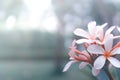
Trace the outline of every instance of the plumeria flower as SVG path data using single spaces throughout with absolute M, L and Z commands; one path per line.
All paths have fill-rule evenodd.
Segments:
M 90 65 L 91 66 L 93 62 L 91 61 L 91 57 L 87 51 L 83 51 L 81 52 L 78 50 L 76 48 L 75 43 L 76 45 L 76 41 L 75 39 L 72 43 L 72 47 L 71 45 L 70 50 L 68 54 L 70 56 L 70 60 L 65 66 L 63 70 L 63 72 L 67 71 L 71 65 L 77 62 L 81 62 L 79 66 L 80 69 L 82 69 L 88 65 Z M 99 74 L 100 70 L 98 70 L 93 67 L 92 68 L 92 74 L 95 76 Z
M 70 56 L 70 60 L 65 66 L 63 70 L 63 72 L 67 71 L 72 64 L 78 62 L 82 61 L 85 62 L 81 64 L 81 66 L 80 64 L 81 68 L 85 66 L 86 65 L 88 65 L 85 63 L 91 63 L 90 55 L 85 51 L 81 52 L 75 48 L 77 47 L 74 45 L 76 44 L 76 40 L 75 40 L 72 42 L 72 46 L 70 48 L 70 52 L 67 54 Z
M 103 29 L 104 28 L 98 27 L 97 28 L 97 37 L 100 39 L 95 41 L 99 44 L 104 44 L 105 40 L 110 33 L 111 35 L 111 33 L 115 28 L 117 26 L 111 26 L 108 30 L 107 29 L 105 33 Z M 114 40 L 114 37 L 113 38 Z
M 120 45 L 119 47 L 120 43 L 116 45 L 114 45 L 116 46 L 112 48 L 113 42 L 113 36 L 114 35 L 110 34 L 108 36 L 107 34 L 107 39 L 105 39 L 105 41 L 104 46 L 96 45 L 98 44 L 90 45 L 87 50 L 89 51 L 87 52 L 91 52 L 90 53 L 99 55 L 101 56 L 98 56 L 94 63 L 95 64 L 93 64 L 95 69 L 102 69 L 105 64 L 106 60 L 107 60 L 114 66 L 118 68 L 120 68 L 120 61 L 114 57 L 114 55 L 119 54 L 120 54 Z
M 100 30 L 106 26 L 108 24 L 106 23 L 100 26 L 96 27 L 96 23 L 97 22 L 93 21 L 89 23 L 88 24 L 88 32 L 87 32 L 84 30 L 80 28 L 77 28 L 74 32 L 75 35 L 79 36 L 84 37 L 84 39 L 80 39 L 76 41 L 78 44 L 85 43 L 86 42 L 87 43 L 91 43 L 95 42 L 95 41 L 98 36 L 98 32 L 101 32 L 98 30 Z M 102 28 L 99 28 L 100 27 Z

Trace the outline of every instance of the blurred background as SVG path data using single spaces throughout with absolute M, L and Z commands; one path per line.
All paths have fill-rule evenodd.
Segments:
M 109 24 L 107 28 L 112 25 L 120 25 L 120 0 L 0 0 L 0 79 L 3 80 L 95 80 L 95 79 L 92 75 L 91 71 L 92 70 L 87 67 L 81 70 L 78 67 L 79 64 L 72 65 L 68 71 L 64 73 L 62 72 L 63 68 L 68 61 L 69 61 L 69 57 L 67 54 L 69 50 L 70 49 L 68 49 L 71 44 L 72 40 L 76 38 L 76 36 L 74 36 L 73 32 L 75 28 L 80 27 L 84 29 L 87 29 L 87 23 L 90 21 L 96 21 L 98 25 L 100 25 L 106 22 Z

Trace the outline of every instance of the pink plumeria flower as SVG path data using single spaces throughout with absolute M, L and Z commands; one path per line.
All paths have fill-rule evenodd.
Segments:
M 106 60 L 107 60 L 114 66 L 118 68 L 120 68 L 120 61 L 114 57 L 114 55 L 119 54 L 120 54 L 120 48 L 119 44 L 115 45 L 116 46 L 112 48 L 113 42 L 113 36 L 114 35 L 111 34 L 107 35 L 107 39 L 105 39 L 104 47 L 96 44 L 97 45 L 93 44 L 95 45 L 90 45 L 87 50 L 89 50 L 87 51 L 93 54 L 97 54 L 98 55 L 99 54 L 101 56 L 98 56 L 93 65 L 94 65 L 94 68 L 99 70 L 99 69 L 103 68 L 103 67 L 105 64 Z
M 98 36 L 98 34 L 96 33 L 101 32 L 98 30 L 102 30 L 98 28 L 100 27 L 103 28 L 108 24 L 106 23 L 100 26 L 96 27 L 96 23 L 97 22 L 93 21 L 89 23 L 88 24 L 88 32 L 87 32 L 84 30 L 80 28 L 77 28 L 74 32 L 75 35 L 79 36 L 84 37 L 84 39 L 80 39 L 76 41 L 76 43 L 81 44 L 86 42 L 87 43 L 91 43 L 95 42 L 95 41 Z
M 63 70 L 63 72 L 67 71 L 72 64 L 78 62 L 82 61 L 85 62 L 85 64 L 81 64 L 82 67 L 85 66 L 86 63 L 92 63 L 91 62 L 90 56 L 87 52 L 83 51 L 85 52 L 79 52 L 81 51 L 77 50 L 75 44 L 76 44 L 76 40 L 75 39 L 72 43 L 72 46 L 70 48 L 70 52 L 67 54 L 70 56 L 70 60 L 65 66 Z
M 72 46 L 71 44 L 70 50 L 68 54 L 70 56 L 70 60 L 65 66 L 63 70 L 63 72 L 67 71 L 70 67 L 71 65 L 77 62 L 81 62 L 79 66 L 80 69 L 82 69 L 88 65 L 92 65 L 93 62 L 91 61 L 91 57 L 87 51 L 79 52 L 81 51 L 77 50 L 75 44 L 76 44 L 76 40 L 75 40 L 72 42 Z M 95 76 L 99 74 L 100 70 L 98 70 L 93 67 L 92 68 L 92 74 Z

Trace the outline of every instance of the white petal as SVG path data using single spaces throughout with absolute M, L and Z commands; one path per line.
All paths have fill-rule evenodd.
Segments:
M 106 32 L 105 35 L 107 35 L 111 33 L 115 28 L 115 26 L 110 27 Z
M 91 45 L 87 48 L 88 52 L 89 52 L 93 54 L 103 54 L 104 52 L 104 50 L 101 46 L 97 45 Z
M 117 26 L 117 29 L 120 33 L 120 27 Z
M 107 26 L 109 24 L 107 23 L 103 23 L 105 24 L 101 25 L 101 28 L 103 28 Z
M 81 62 L 79 66 L 80 69 L 82 69 L 88 65 L 88 63 L 86 62 Z
M 106 58 L 104 56 L 100 56 L 95 60 L 94 65 L 95 69 L 99 69 L 103 68 L 104 64 L 105 64 Z
M 90 22 L 88 24 L 88 30 L 90 34 L 95 34 L 96 30 L 96 22 L 94 21 Z
M 75 42 L 78 44 L 87 43 L 91 43 L 91 40 L 85 39 L 80 39 Z
M 114 36 L 113 39 L 115 39 L 120 38 L 120 36 Z
M 113 57 L 112 57 L 108 58 L 108 59 L 112 65 L 118 68 L 120 68 L 120 61 Z
M 96 76 L 100 73 L 100 70 L 96 69 L 93 67 L 92 68 L 92 73 L 95 77 Z
M 89 34 L 84 30 L 79 28 L 77 28 L 74 32 L 75 35 L 87 38 L 89 38 Z
M 112 55 L 116 54 L 120 54 L 120 46 L 119 48 L 115 48 L 111 53 Z
M 99 26 L 97 26 L 97 37 L 102 41 L 104 37 L 104 32 L 103 28 L 102 28 Z
M 68 58 L 71 60 L 74 60 L 74 58 L 72 57 Z
M 65 66 L 63 70 L 63 72 L 66 72 L 73 63 L 75 63 L 75 61 L 69 61 Z
M 94 41 L 98 44 L 103 45 L 105 43 L 98 40 Z
M 105 44 L 105 49 L 106 51 L 110 51 L 112 47 L 113 43 L 113 35 L 111 34 L 106 36 L 105 35 L 104 46 Z

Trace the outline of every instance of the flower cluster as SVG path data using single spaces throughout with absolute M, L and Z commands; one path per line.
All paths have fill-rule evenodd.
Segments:
M 113 41 L 116 39 L 120 38 L 120 36 L 113 36 L 112 32 L 115 28 L 119 30 L 117 31 L 120 31 L 120 28 L 117 26 L 111 26 L 108 30 L 104 31 L 104 29 L 107 25 L 107 23 L 98 26 L 95 21 L 93 21 L 88 23 L 88 32 L 80 28 L 75 29 L 74 34 L 80 37 L 81 38 L 77 40 L 73 40 L 71 47 L 69 48 L 70 50 L 68 54 L 70 56 L 70 60 L 65 66 L 63 70 L 63 72 L 67 71 L 72 64 L 78 62 L 80 62 L 79 68 L 81 69 L 85 67 L 86 65 L 90 65 L 92 68 L 92 72 L 94 76 L 98 75 L 101 69 L 105 67 L 106 63 L 108 66 L 108 64 L 112 64 L 114 67 L 119 68 L 120 68 L 120 62 L 116 57 L 117 54 L 120 54 L 120 42 L 119 42 L 113 46 Z M 77 46 L 82 46 L 80 45 L 84 45 L 84 50 L 81 51 L 77 49 Z

